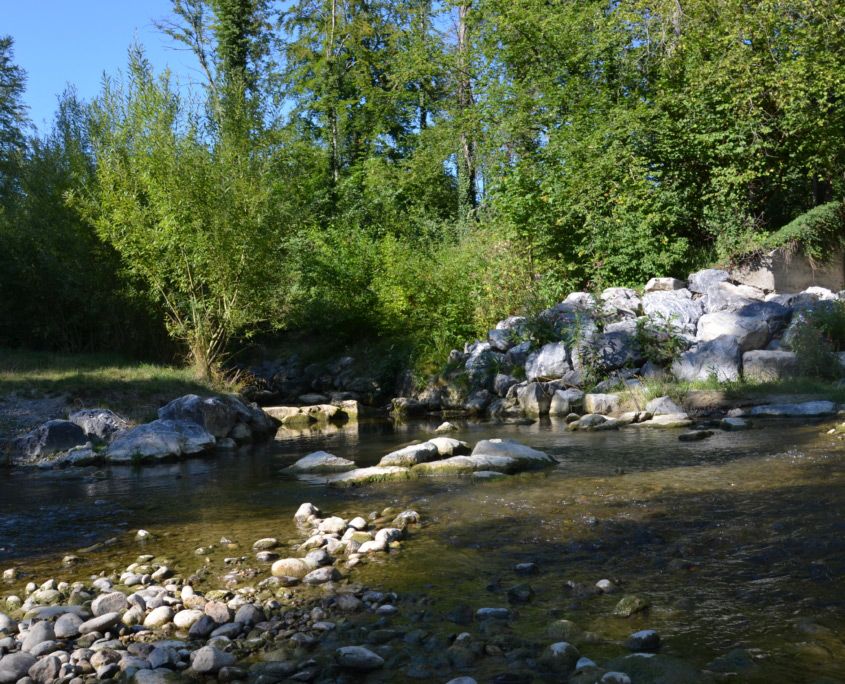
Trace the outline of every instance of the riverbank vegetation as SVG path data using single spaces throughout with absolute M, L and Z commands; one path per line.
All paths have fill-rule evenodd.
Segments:
M 800 0 L 794 3 L 608 2 L 563 3 L 487 0 L 400 2 L 173 0 L 173 14 L 160 22 L 175 44 L 192 49 L 204 81 L 189 88 L 146 59 L 141 45 L 129 49 L 128 66 L 110 65 L 100 97 L 81 103 L 71 89 L 62 95 L 51 131 L 30 135 L 23 100 L 26 73 L 14 61 L 13 36 L 0 43 L 0 345 L 66 352 L 114 350 L 148 360 L 185 360 L 206 379 L 234 352 L 252 344 L 272 345 L 289 332 L 329 336 L 340 347 L 365 340 L 402 352 L 422 370 L 447 357 L 449 349 L 480 336 L 496 321 L 514 313 L 536 313 L 572 290 L 641 285 L 652 275 L 684 275 L 695 268 L 738 258 L 764 248 L 810 244 L 811 256 L 822 258 L 843 238 L 841 201 L 845 187 L 844 16 L 837 2 Z

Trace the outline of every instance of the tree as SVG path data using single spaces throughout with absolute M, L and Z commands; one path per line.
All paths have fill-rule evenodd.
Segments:
M 107 81 L 101 96 L 95 101 L 92 136 L 97 165 L 97 185 L 93 193 L 80 201 L 102 238 L 114 247 L 132 272 L 142 278 L 167 312 L 170 335 L 185 344 L 191 361 L 201 375 L 210 376 L 218 367 L 233 336 L 251 335 L 259 326 L 276 323 L 284 296 L 284 188 L 274 183 L 272 148 L 263 144 L 261 120 L 252 118 L 252 109 L 236 113 L 232 120 L 240 124 L 211 119 L 205 104 L 186 101 L 171 89 L 168 73 L 156 77 L 141 50 L 131 52 L 129 70 L 123 79 Z
M 14 62 L 14 40 L 9 36 L 2 36 L 0 40 L 0 211 L 10 212 L 16 196 L 19 190 L 18 181 L 20 173 L 20 166 L 25 150 L 25 130 L 28 124 L 25 105 L 22 99 L 26 82 L 26 72 Z

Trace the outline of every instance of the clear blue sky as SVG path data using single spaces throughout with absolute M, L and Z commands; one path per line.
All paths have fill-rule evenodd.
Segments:
M 58 97 L 68 84 L 76 86 L 78 94 L 83 100 L 90 100 L 99 93 L 103 72 L 113 75 L 127 64 L 127 50 L 136 38 L 145 46 L 148 56 L 157 70 L 163 70 L 167 65 L 185 83 L 198 77 L 193 71 L 194 63 L 188 53 L 172 49 L 173 41 L 155 29 L 151 22 L 170 16 L 171 0 L 0 0 L 0 35 L 11 35 L 14 40 L 14 62 L 28 72 L 27 85 L 24 99 L 29 108 L 29 116 L 42 133 L 47 131 L 56 109 Z

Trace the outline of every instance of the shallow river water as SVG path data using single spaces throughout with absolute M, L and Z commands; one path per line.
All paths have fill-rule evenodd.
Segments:
M 547 643 L 546 625 L 563 616 L 602 637 L 606 643 L 580 649 L 599 663 L 626 652 L 619 643 L 638 629 L 656 629 L 664 639 L 661 652 L 679 656 L 702 668 L 739 646 L 752 653 L 758 668 L 731 681 L 766 682 L 845 681 L 845 443 L 823 432 L 832 425 L 757 421 L 747 432 L 719 432 L 704 442 L 680 443 L 677 431 L 622 430 L 617 432 L 567 433 L 562 423 L 544 421 L 531 426 L 466 424 L 454 436 L 472 443 L 491 437 L 514 439 L 552 454 L 559 464 L 542 472 L 487 483 L 458 478 L 432 478 L 335 490 L 285 474 L 281 469 L 318 448 L 369 466 L 400 445 L 430 438 L 435 424 L 360 423 L 327 433 L 291 434 L 281 430 L 274 441 L 233 454 L 147 467 L 107 467 L 45 472 L 0 469 L 0 566 L 19 566 L 28 573 L 19 581 L 0 585 L 0 597 L 21 592 L 26 581 L 88 579 L 93 573 L 127 566 L 140 552 L 166 556 L 180 574 L 194 573 L 206 557 L 193 554 L 196 547 L 217 545 L 207 556 L 219 579 L 226 571 L 225 556 L 249 555 L 254 540 L 272 535 L 286 541 L 300 538 L 291 518 L 299 504 L 309 500 L 328 514 L 352 516 L 392 506 L 417 509 L 423 520 L 399 553 L 354 569 L 356 581 L 400 592 L 421 591 L 436 599 L 440 610 L 464 601 L 474 608 L 507 606 L 506 589 L 526 580 L 537 594 L 531 603 L 520 607 L 514 627 L 523 637 Z M 619 595 L 586 596 L 571 584 L 593 584 L 604 577 L 651 601 L 650 612 L 626 620 L 612 616 Z M 515 576 L 514 565 L 530 561 L 539 564 L 541 574 L 526 578 Z M 82 561 L 73 569 L 62 568 L 62 557 L 76 552 Z M 139 544 L 131 531 L 149 529 L 155 539 Z M 241 546 L 239 552 L 219 546 L 223 535 Z M 109 539 L 117 540 L 100 549 L 78 551 Z M 265 576 L 270 568 L 247 561 Z

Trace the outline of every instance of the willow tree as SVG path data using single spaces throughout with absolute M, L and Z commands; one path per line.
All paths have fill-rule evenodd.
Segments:
M 145 280 L 167 313 L 170 335 L 185 343 L 190 360 L 201 375 L 210 376 L 221 361 L 231 338 L 248 334 L 277 315 L 279 297 L 283 297 L 282 274 L 283 200 L 272 179 L 273 150 L 261 140 L 261 117 L 248 107 L 246 112 L 229 111 L 244 98 L 228 97 L 229 107 L 218 109 L 185 99 L 174 91 L 167 73 L 156 76 L 140 50 L 133 50 L 126 76 L 108 81 L 93 107 L 92 136 L 97 165 L 97 183 L 95 192 L 81 201 L 103 239 L 114 246 L 130 269 Z

